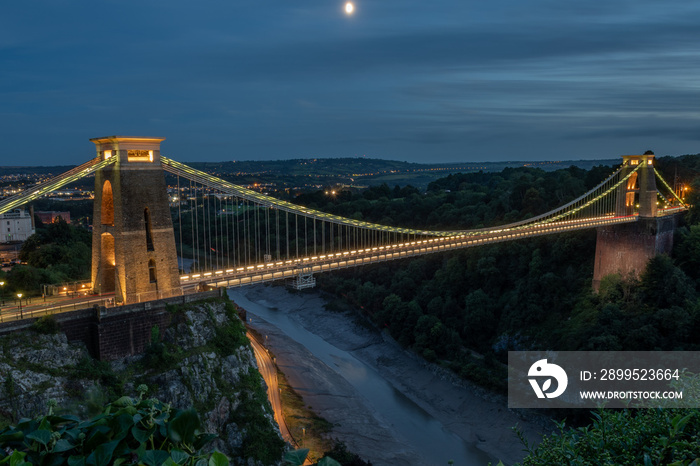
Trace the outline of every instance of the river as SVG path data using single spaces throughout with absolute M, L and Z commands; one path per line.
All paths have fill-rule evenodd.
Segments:
M 445 425 L 398 390 L 374 369 L 357 358 L 349 352 L 335 346 L 303 326 L 288 309 L 279 309 L 265 300 L 250 299 L 243 289 L 228 289 L 229 297 L 248 312 L 263 319 L 306 348 L 317 358 L 349 382 L 366 401 L 367 406 L 381 415 L 407 444 L 425 458 L 435 459 L 435 464 L 445 465 L 452 459 L 455 465 L 487 465 L 489 461 L 496 463 L 496 459 L 491 457 L 476 447 L 475 443 L 469 443 L 448 429 Z

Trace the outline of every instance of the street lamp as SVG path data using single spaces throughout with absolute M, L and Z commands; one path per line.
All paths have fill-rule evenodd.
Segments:
M 3 302 L 4 304 L 3 294 L 4 286 L 5 282 L 4 281 L 0 281 L 0 304 L 1 306 Z
M 18 293 L 17 296 L 19 298 L 19 302 L 20 318 L 23 319 L 22 305 L 21 300 L 21 299 L 23 295 L 22 293 Z

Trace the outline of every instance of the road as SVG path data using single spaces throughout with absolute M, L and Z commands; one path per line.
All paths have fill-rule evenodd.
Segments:
M 45 300 L 40 297 L 26 298 L 22 298 L 23 303 L 21 308 L 16 300 L 5 300 L 5 305 L 0 306 L 0 322 L 7 322 L 17 320 L 37 317 L 80 309 L 88 308 L 95 304 L 103 306 L 108 304 L 110 300 L 114 297 L 113 293 L 99 296 L 95 295 L 68 297 L 63 296 L 59 297 L 47 297 Z
M 284 418 L 281 404 L 280 391 L 277 379 L 277 369 L 267 351 L 259 341 L 248 331 L 247 336 L 251 343 L 260 373 L 263 377 L 268 387 L 268 397 L 274 413 L 274 417 L 279 427 L 281 433 L 284 440 L 294 445 L 297 445 L 287 428 Z

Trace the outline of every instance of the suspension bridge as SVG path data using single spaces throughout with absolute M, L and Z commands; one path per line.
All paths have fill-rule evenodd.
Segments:
M 160 144 L 165 138 L 113 136 L 91 139 L 96 146 L 97 156 L 83 164 L 0 202 L 0 214 L 10 211 L 86 176 L 95 175 L 95 191 L 93 225 L 92 291 L 99 294 L 114 293 L 117 303 L 140 302 L 169 297 L 206 286 L 229 287 L 286 279 L 290 285 L 299 289 L 314 286 L 317 273 L 475 246 L 584 229 L 598 228 L 598 250 L 596 255 L 594 283 L 607 273 L 640 271 L 650 256 L 670 249 L 675 214 L 686 210 L 686 205 L 656 170 L 653 153 L 625 156 L 619 168 L 587 193 L 551 211 L 522 221 L 480 229 L 428 230 L 384 225 L 337 216 L 275 198 L 216 177 L 161 155 Z M 170 192 L 166 183 L 166 172 L 171 179 Z

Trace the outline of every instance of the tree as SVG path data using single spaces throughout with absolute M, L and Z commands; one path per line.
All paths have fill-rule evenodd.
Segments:
M 88 231 L 80 227 L 74 227 L 59 218 L 59 221 L 48 224 L 45 228 L 37 228 L 37 232 L 24 242 L 20 251 L 20 258 L 27 262 L 27 266 L 13 268 L 8 277 L 9 289 L 22 291 L 28 294 L 39 294 L 41 284 L 53 284 L 62 282 L 88 279 L 90 275 L 91 261 L 91 236 Z
M 700 223 L 700 178 L 695 178 L 691 184 L 689 193 L 686 197 L 685 201 L 690 207 L 686 216 L 686 221 L 691 225 Z
M 498 321 L 494 315 L 494 307 L 488 295 L 481 288 L 467 295 L 465 302 L 465 322 L 463 332 L 464 337 L 468 345 L 482 351 L 488 350 L 490 343 L 494 338 Z
M 641 290 L 644 294 L 643 302 L 647 305 L 656 308 L 667 308 L 675 305 L 680 306 L 684 306 L 696 300 L 695 285 L 685 274 L 682 270 L 675 265 L 670 257 L 665 255 L 660 255 L 652 258 L 649 262 L 644 272 L 641 277 Z
M 700 225 L 691 225 L 689 229 L 685 228 L 679 230 L 673 254 L 677 260 L 679 265 L 686 274 L 697 282 L 700 278 Z

